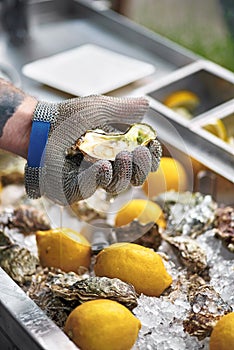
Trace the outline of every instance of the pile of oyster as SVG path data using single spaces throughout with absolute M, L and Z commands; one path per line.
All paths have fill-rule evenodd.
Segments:
M 160 298 L 174 303 L 178 293 L 183 293 L 191 305 L 191 309 L 183 320 L 184 331 L 200 340 L 210 336 L 212 330 L 218 319 L 223 315 L 232 311 L 232 305 L 222 298 L 215 288 L 210 283 L 210 268 L 206 252 L 199 243 L 199 238 L 208 232 L 215 240 L 222 240 L 223 249 L 232 254 L 234 241 L 233 229 L 234 225 L 234 209 L 230 207 L 219 207 L 210 196 L 191 192 L 181 193 L 169 192 L 164 194 L 164 211 L 167 221 L 167 227 L 163 230 L 158 228 L 156 224 L 150 226 L 147 231 L 134 242 L 156 250 L 164 257 L 165 261 L 173 261 L 173 268 L 178 271 L 170 288 L 164 292 Z M 0 214 L 0 265 L 28 294 L 58 326 L 62 328 L 69 313 L 80 303 L 97 298 L 107 298 L 118 301 L 134 312 L 137 308 L 139 297 L 132 286 L 116 278 L 112 279 L 104 277 L 94 277 L 92 271 L 88 271 L 83 275 L 79 275 L 73 272 L 67 273 L 54 268 L 41 268 L 37 256 L 27 247 L 26 240 L 34 236 L 36 230 L 47 230 L 50 225 L 44 213 L 40 210 L 24 204 L 14 209 L 4 209 Z M 128 226 L 116 229 L 118 235 L 120 229 L 123 234 L 135 230 L 139 233 L 142 228 L 139 222 L 135 221 Z M 157 198 L 158 204 L 162 200 L 161 196 Z M 93 254 L 95 259 L 96 250 Z
M 232 263 L 234 258 L 234 208 L 230 206 L 226 207 L 219 206 L 210 196 L 192 192 L 179 193 L 171 191 L 162 194 L 154 199 L 163 209 L 167 224 L 165 229 L 160 228 L 155 224 L 142 224 L 136 220 L 126 226 L 118 228 L 111 227 L 112 237 L 102 237 L 105 246 L 112 243 L 113 234 L 117 241 L 121 238 L 150 248 L 161 254 L 170 273 L 173 277 L 173 283 L 159 298 L 149 297 L 137 294 L 133 286 L 116 278 L 95 277 L 92 269 L 81 275 L 71 272 L 65 272 L 55 268 L 43 268 L 38 261 L 35 236 L 37 230 L 50 230 L 50 223 L 42 208 L 35 206 L 35 202 L 27 203 L 24 197 L 20 205 L 1 208 L 0 214 L 0 265 L 9 275 L 62 330 L 66 320 L 71 311 L 78 305 L 86 301 L 101 298 L 106 298 L 120 302 L 131 310 L 141 321 L 144 326 L 140 333 L 136 348 L 141 350 L 159 347 L 161 343 L 155 343 L 160 337 L 166 341 L 162 325 L 164 323 L 169 330 L 173 323 L 182 329 L 183 335 L 184 349 L 199 349 L 205 346 L 202 342 L 209 337 L 214 326 L 223 315 L 231 312 L 234 305 L 234 295 L 226 292 L 233 289 L 234 283 L 234 268 Z M 76 214 L 84 220 L 92 222 L 96 219 L 100 219 L 100 215 L 95 209 L 90 210 L 83 201 L 76 204 Z M 182 300 L 187 311 L 179 316 L 174 313 L 173 318 L 167 318 L 166 314 Z M 224 262 L 232 272 L 229 280 L 223 280 L 222 271 L 218 269 Z M 93 260 L 102 246 L 95 242 L 93 249 Z M 212 242 L 219 245 L 217 251 L 208 244 Z M 76 145 L 69 152 L 70 157 L 76 153 Z M 221 287 L 215 286 L 218 279 Z M 154 326 L 154 322 L 161 325 L 160 327 Z M 154 313 L 154 307 L 160 310 Z M 190 338 L 195 340 L 188 343 Z M 105 215 L 101 219 L 105 221 Z

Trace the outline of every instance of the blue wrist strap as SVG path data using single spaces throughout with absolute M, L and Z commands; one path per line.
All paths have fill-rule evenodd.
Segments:
M 29 167 L 40 167 L 44 165 L 44 151 L 46 146 L 51 125 L 49 121 L 44 121 L 34 120 L 32 123 L 32 127 L 30 137 L 28 152 L 28 157 L 27 161 Z

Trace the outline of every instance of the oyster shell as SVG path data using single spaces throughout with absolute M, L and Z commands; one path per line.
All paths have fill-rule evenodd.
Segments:
M 0 265 L 11 278 L 19 284 L 22 285 L 30 281 L 33 275 L 36 271 L 37 267 L 39 264 L 37 257 L 33 255 L 30 251 L 17 245 L 11 245 L 7 246 L 2 246 L 0 249 Z
M 190 273 L 196 273 L 200 274 L 200 273 L 204 272 L 204 270 L 208 268 L 207 261 L 206 253 L 204 251 L 195 240 L 189 237 L 185 236 L 170 237 L 163 235 L 163 239 L 171 245 L 179 259 L 182 264 L 187 268 Z
M 198 192 L 194 193 L 189 192 L 179 193 L 173 191 L 169 191 L 155 198 L 155 201 L 161 205 L 165 212 L 167 220 L 167 224 L 166 231 L 168 235 L 172 236 L 183 235 L 187 235 L 195 238 L 207 229 L 213 222 L 215 218 L 215 211 L 217 208 L 217 203 L 213 201 L 212 197 L 209 195 L 204 195 Z
M 0 223 L 2 226 L 6 226 L 10 228 L 18 228 L 21 233 L 26 234 L 34 232 L 38 230 L 47 230 L 51 228 L 49 221 L 46 216 L 43 212 L 31 206 L 23 205 L 23 204 L 14 209 L 6 209 L 0 213 Z
M 59 279 L 61 284 L 65 284 L 66 287 L 71 284 L 80 279 L 80 277 L 73 272 L 65 273 L 58 269 L 52 268 L 45 268 L 33 276 L 32 281 L 30 287 L 27 292 L 29 296 L 45 313 L 49 318 L 55 322 L 57 326 L 63 329 L 66 320 L 71 311 L 78 305 L 78 301 L 68 301 L 55 295 L 50 287 L 50 280 L 54 278 Z
M 66 300 L 75 301 L 79 301 L 80 304 L 86 301 L 96 299 L 107 298 L 112 300 L 117 301 L 127 307 L 131 310 L 137 306 L 137 294 L 134 288 L 131 284 L 126 283 L 117 278 L 97 277 L 91 277 L 78 281 L 71 285 L 66 286 L 62 284 L 55 280 L 50 281 L 49 284 L 51 291 L 57 296 L 61 297 Z
M 129 224 L 114 228 L 114 231 L 116 235 L 117 241 L 122 242 L 131 242 L 135 241 L 141 237 L 148 232 L 153 227 L 154 223 L 150 222 L 145 224 L 139 222 L 138 219 L 134 219 L 134 220 L 129 223 Z
M 147 232 L 133 242 L 133 243 L 137 244 L 150 248 L 157 250 L 161 244 L 162 240 L 162 237 L 159 231 L 158 225 L 155 223 Z
M 230 207 L 226 207 L 224 208 L 219 208 L 216 210 L 215 217 L 216 215 L 214 226 L 218 229 L 215 232 L 216 237 L 220 238 L 229 251 L 233 252 L 234 254 L 234 208 Z
M 105 159 L 113 161 L 118 153 L 124 150 L 133 151 L 137 146 L 142 145 L 147 145 L 151 141 L 155 139 L 157 135 L 154 129 L 150 126 L 142 123 L 134 124 L 124 133 L 106 133 L 102 130 L 98 129 L 92 130 L 87 131 L 82 137 L 77 140 L 75 144 L 70 147 L 67 151 L 67 156 L 71 157 L 76 155 L 81 152 L 87 159 L 91 161 L 95 161 L 99 159 Z
M 23 158 L 19 156 L 17 156 L 9 152 L 1 150 L 0 153 L 0 170 L 1 184 L 4 186 L 11 184 L 23 184 L 24 182 L 24 172 L 25 162 Z
M 232 311 L 231 306 L 227 304 L 215 290 L 211 285 L 206 284 L 202 282 L 202 278 L 198 280 L 195 278 L 190 287 L 189 299 L 191 306 L 191 310 L 187 318 L 183 321 L 184 330 L 191 335 L 197 337 L 200 341 L 206 337 L 210 336 L 213 328 L 216 324 L 219 319 L 224 315 Z

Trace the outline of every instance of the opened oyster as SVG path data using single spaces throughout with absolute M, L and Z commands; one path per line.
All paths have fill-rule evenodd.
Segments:
M 102 130 L 99 129 L 87 131 L 82 137 L 77 140 L 75 144 L 70 147 L 67 151 L 67 156 L 71 157 L 76 155 L 81 152 L 87 160 L 94 162 L 99 159 L 105 159 L 113 161 L 118 153 L 124 150 L 133 151 L 136 147 L 141 145 L 144 146 L 156 138 L 156 133 L 154 129 L 150 126 L 146 124 L 134 124 L 124 133 L 106 133 Z

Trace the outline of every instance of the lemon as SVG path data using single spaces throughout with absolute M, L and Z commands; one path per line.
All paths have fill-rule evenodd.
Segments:
M 207 124 L 206 126 L 202 127 L 206 130 L 219 138 L 224 141 L 227 141 L 227 132 L 224 124 L 221 119 L 216 119 L 213 123 Z
M 124 306 L 115 301 L 104 299 L 99 299 L 97 300 L 87 301 L 74 309 L 68 317 L 65 324 L 65 332 L 81 350 L 130 350 L 136 341 L 141 324 L 139 320 Z
M 144 191 L 149 198 L 153 198 L 159 194 L 167 191 L 174 190 L 177 192 L 182 192 L 188 189 L 188 177 L 186 171 L 184 167 L 178 160 L 168 157 L 162 157 L 157 172 L 151 172 L 148 176 L 142 187 Z
M 37 231 L 36 234 L 38 253 L 41 265 L 45 267 L 56 267 L 61 269 L 66 272 L 73 271 L 77 273 L 80 267 L 89 268 L 91 259 L 91 248 L 90 244 L 84 236 L 73 230 L 66 228 L 60 228 L 58 229 L 53 229 L 45 231 Z
M 234 312 L 232 312 L 228 314 L 223 316 L 217 323 L 214 328 L 211 334 L 209 348 L 211 350 L 229 350 L 234 349 Z
M 194 93 L 190 91 L 186 90 L 181 90 L 172 93 L 166 97 L 165 101 L 164 99 L 164 104 L 168 107 L 173 109 L 181 107 L 186 109 L 190 112 L 193 112 L 195 109 L 200 103 L 198 96 Z
M 168 273 L 164 265 L 162 258 L 159 254 L 148 248 L 132 243 L 116 243 L 102 250 L 97 256 L 94 268 L 95 274 L 98 276 L 104 276 L 112 278 L 118 278 L 133 285 L 138 293 L 142 293 L 149 296 L 160 296 L 163 291 L 172 284 L 172 278 Z
M 138 219 L 140 223 L 145 224 L 151 222 L 156 222 L 159 226 L 164 227 L 166 226 L 164 215 L 160 206 L 153 202 L 148 200 L 142 199 L 133 199 L 119 209 L 115 217 L 115 226 L 119 227 L 120 226 L 126 225 L 131 222 L 135 219 Z

